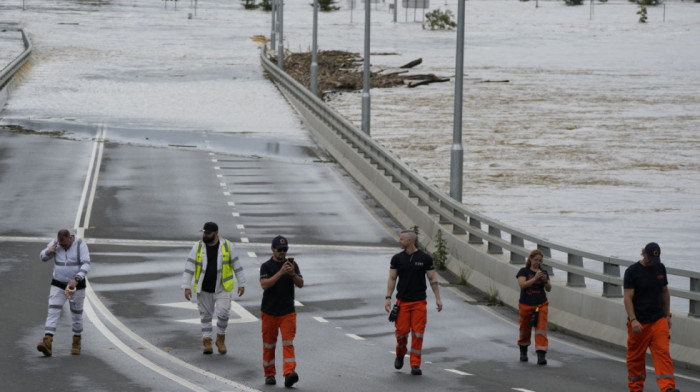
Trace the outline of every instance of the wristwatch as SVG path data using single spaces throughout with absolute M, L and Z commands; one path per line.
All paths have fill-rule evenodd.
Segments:
M 79 275 L 76 275 L 74 278 L 75 281 L 76 279 L 76 282 L 80 283 L 83 279 L 83 277 Z

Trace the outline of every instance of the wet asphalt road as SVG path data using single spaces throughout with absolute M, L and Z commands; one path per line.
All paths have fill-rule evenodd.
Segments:
M 197 149 L 144 147 L 109 142 L 109 129 L 105 138 L 96 137 L 97 142 L 0 131 L 0 197 L 3 207 L 0 235 L 2 249 L 0 307 L 4 319 L 1 367 L 4 391 L 85 389 L 99 391 L 257 390 L 280 388 L 263 385 L 260 340 L 258 266 L 269 257 L 269 240 L 279 232 L 288 236 L 307 285 L 297 292 L 298 316 L 297 353 L 300 391 L 421 391 L 427 388 L 443 391 L 554 391 L 565 383 L 567 391 L 625 390 L 625 367 L 620 350 L 604 350 L 617 360 L 552 340 L 547 368 L 517 361 L 515 314 L 508 309 L 487 307 L 464 296 L 444 281 L 441 291 L 445 309 L 439 314 L 429 293 L 429 320 L 424 349 L 423 377 L 393 370 L 394 333 L 382 307 L 388 262 L 397 249 L 393 235 L 398 228 L 325 156 L 311 156 L 300 160 L 241 157 Z M 207 219 L 219 222 L 221 235 L 235 242 L 250 282 L 229 327 L 227 355 L 202 356 L 196 310 L 186 304 L 178 284 L 188 249 L 199 236 L 198 229 Z M 37 255 L 57 229 L 79 220 L 84 227 L 93 260 L 90 282 L 90 306 L 86 307 L 83 355 L 70 356 L 69 316 L 62 316 L 52 358 L 45 358 L 34 348 L 42 335 L 51 265 L 40 262 Z M 699 383 L 678 378 L 680 390 L 694 390 Z M 94 196 L 87 196 L 80 211 L 81 194 L 93 188 Z M 89 175 L 89 170 L 99 167 L 99 176 Z M 577 340 L 552 332 L 569 343 Z
M 89 113 L 87 101 L 70 108 L 76 113 L 55 113 L 42 106 L 38 92 L 61 91 L 55 96 L 69 100 L 82 73 L 74 77 L 65 70 L 75 67 L 72 46 L 59 59 L 66 64 L 52 69 L 50 56 L 39 57 L 15 94 L 25 104 L 5 111 L 4 123 L 15 128 L 0 128 L 0 289 L 2 324 L 0 343 L 0 391 L 256 391 L 272 391 L 283 386 L 263 386 L 259 308 L 262 291 L 257 283 L 258 268 L 269 256 L 269 240 L 279 233 L 287 236 L 305 279 L 305 287 L 297 292 L 298 330 L 295 344 L 300 380 L 295 389 L 309 391 L 522 391 L 626 391 L 624 354 L 552 332 L 548 367 L 518 362 L 514 311 L 490 307 L 463 294 L 462 289 L 442 281 L 443 311 L 437 314 L 431 292 L 421 378 L 393 369 L 395 338 L 383 308 L 389 258 L 398 250 L 395 239 L 398 228 L 331 159 L 314 147 L 264 136 L 184 130 L 174 132 L 154 118 L 139 119 L 150 127 L 120 126 L 124 119 L 92 126 L 104 113 Z M 228 355 L 202 356 L 197 311 L 185 301 L 179 283 L 188 249 L 198 238 L 202 223 L 211 220 L 218 222 L 222 236 L 231 240 L 237 248 L 250 283 L 228 327 Z M 59 228 L 78 226 L 88 242 L 92 257 L 82 355 L 70 356 L 70 320 L 65 311 L 59 325 L 52 358 L 44 358 L 35 348 L 43 333 L 52 265 L 40 262 L 38 254 Z M 275 90 L 264 80 L 254 54 L 234 67 L 238 80 L 222 71 L 202 73 L 235 91 L 236 83 L 257 83 L 261 92 Z M 64 13 L 53 24 L 57 35 L 69 29 L 81 38 L 62 41 L 82 42 L 112 20 L 80 14 L 81 29 L 72 28 L 72 13 Z M 160 69 L 161 63 L 145 55 L 146 65 L 126 56 L 95 56 L 134 65 L 134 69 Z M 699 374 L 682 371 L 695 379 L 677 379 L 681 391 L 700 390 Z M 109 79 L 114 70 L 99 63 L 86 74 L 93 80 Z M 37 54 L 46 53 L 53 43 L 47 36 L 36 36 Z M 293 113 L 281 100 L 266 102 L 270 111 Z M 156 102 L 151 85 L 141 91 L 143 102 Z M 66 134 L 34 134 L 31 130 L 65 130 Z M 193 84 L 184 86 L 178 97 L 192 96 Z M 225 55 L 245 55 L 244 45 Z M 654 391 L 653 374 L 648 373 L 647 388 Z M 193 77 L 184 65 L 181 73 L 188 79 Z M 100 92 L 112 85 L 100 84 L 93 87 Z M 119 97 L 120 88 L 103 95 Z M 144 21 L 154 16 L 144 11 Z M 253 114 L 250 119 L 267 124 Z M 235 133 L 247 130 L 238 124 Z M 80 9 L 81 2 L 67 2 Z M 143 27 L 134 21 L 140 35 Z

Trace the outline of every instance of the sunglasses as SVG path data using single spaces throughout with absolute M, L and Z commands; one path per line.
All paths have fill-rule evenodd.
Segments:
M 288 250 L 288 248 L 277 248 L 276 251 L 279 252 L 287 252 Z

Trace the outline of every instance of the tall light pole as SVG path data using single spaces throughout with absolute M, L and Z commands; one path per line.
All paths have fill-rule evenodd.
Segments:
M 450 196 L 458 202 L 462 202 L 463 161 L 462 130 L 462 113 L 463 91 L 464 57 L 465 5 L 465 0 L 458 0 L 458 19 L 455 79 L 454 115 L 453 126 L 453 143 L 451 151 L 450 192 Z
M 276 24 L 277 0 L 272 0 L 271 17 L 271 30 L 270 47 L 272 51 L 274 51 L 276 47 Z
M 317 95 L 318 86 L 317 75 L 318 71 L 317 54 L 317 43 L 318 21 L 318 9 L 319 7 L 318 0 L 314 0 L 313 5 L 313 27 L 312 50 L 312 58 L 310 70 L 310 89 L 313 94 Z
M 364 60 L 363 83 L 362 106 L 362 131 L 368 135 L 370 134 L 370 54 L 370 12 L 371 8 L 369 4 L 369 0 L 365 0 L 365 20 L 364 43 Z
M 279 0 L 278 7 L 278 20 L 279 24 L 278 33 L 278 66 L 282 71 L 284 68 L 284 59 L 283 54 L 284 56 L 283 35 L 283 19 L 284 11 L 283 13 L 284 4 L 284 0 Z

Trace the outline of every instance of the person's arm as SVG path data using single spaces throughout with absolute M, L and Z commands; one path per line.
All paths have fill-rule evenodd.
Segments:
M 633 299 L 635 291 L 634 288 L 624 288 L 623 300 L 624 306 L 629 320 L 633 330 L 636 333 L 641 333 L 642 329 L 641 324 L 636 318 L 636 315 L 634 309 Z
M 387 283 L 387 288 L 385 302 L 385 309 L 388 313 L 391 309 L 391 299 L 397 283 L 398 273 L 398 269 L 390 269 L 390 271 Z
M 184 295 L 187 301 L 191 300 L 192 294 L 191 286 L 192 284 L 193 276 L 195 271 L 195 267 L 197 248 L 197 243 L 192 248 L 186 260 L 183 274 L 181 278 L 181 288 L 184 289 Z
M 55 256 L 56 249 L 58 245 L 58 241 L 54 239 L 53 241 L 49 243 L 45 249 L 40 252 L 40 259 L 44 262 L 48 261 L 49 260 L 53 257 Z
M 669 328 L 670 329 L 672 324 L 671 319 L 670 298 L 670 293 L 668 289 L 668 286 L 663 286 L 662 289 L 661 294 L 664 305 L 664 307 Z
M 435 296 L 436 300 L 436 305 L 439 313 L 442 309 L 442 304 L 439 291 L 439 286 L 436 273 L 434 269 L 426 271 L 427 276 L 432 290 Z
M 539 271 L 532 278 L 528 280 L 526 276 L 522 275 L 517 277 L 520 288 L 523 289 L 527 288 L 531 286 L 539 279 L 545 274 L 540 271 Z M 551 290 L 551 285 L 550 288 Z
M 298 288 L 302 288 L 304 285 L 304 281 L 302 276 L 301 276 L 299 268 L 297 263 L 296 262 L 292 263 L 294 264 L 292 271 L 290 272 L 290 276 L 292 276 L 292 278 L 294 285 Z

